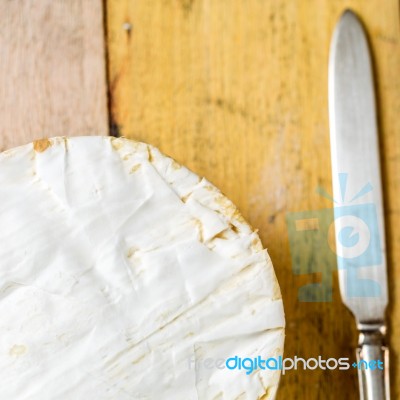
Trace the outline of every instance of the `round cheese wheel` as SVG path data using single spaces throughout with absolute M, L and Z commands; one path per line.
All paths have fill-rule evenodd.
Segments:
M 256 367 L 254 357 L 265 359 L 282 355 L 284 336 L 284 316 L 280 291 L 270 259 L 258 236 L 244 220 L 234 205 L 211 184 L 148 145 L 122 138 L 100 137 L 46 139 L 0 153 L 0 398 L 10 400 L 138 400 L 245 399 L 274 398 L 279 379 L 279 370 Z

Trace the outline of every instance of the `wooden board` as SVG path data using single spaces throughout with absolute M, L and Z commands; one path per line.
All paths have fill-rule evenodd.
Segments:
M 26 143 L 34 139 L 48 136 L 73 135 L 107 134 L 108 130 L 102 0 L 93 0 L 89 2 L 82 0 L 12 0 L 0 1 L 0 150 Z
M 151 143 L 215 184 L 238 205 L 244 215 L 259 232 L 271 255 L 283 294 L 287 320 L 286 356 L 315 357 L 347 357 L 353 359 L 357 339 L 353 319 L 341 304 L 335 275 L 318 252 L 309 253 L 307 242 L 302 255 L 310 272 L 296 276 L 292 267 L 287 220 L 292 212 L 313 211 L 332 207 L 331 202 L 315 192 L 319 186 L 331 193 L 327 90 L 327 72 L 329 45 L 334 25 L 342 11 L 349 6 L 358 12 L 368 29 L 376 64 L 377 81 L 388 230 L 391 306 L 389 311 L 391 334 L 393 399 L 399 396 L 400 380 L 399 359 L 393 354 L 400 351 L 400 203 L 400 127 L 398 120 L 400 109 L 400 59 L 399 10 L 397 1 L 293 0 L 262 1 L 258 0 L 108 0 L 107 5 L 107 21 L 111 102 L 113 122 L 122 135 Z M 358 399 L 356 371 L 289 371 L 281 380 L 280 399 Z M 333 275 L 333 298 L 331 302 L 300 302 L 297 291 L 306 284 L 325 279 L 328 285 Z M 327 233 L 321 229 L 320 242 L 325 246 Z

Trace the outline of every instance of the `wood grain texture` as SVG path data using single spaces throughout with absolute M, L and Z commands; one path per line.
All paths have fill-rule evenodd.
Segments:
M 103 19 L 102 0 L 87 1 L 83 0 L 5 0 L 0 3 L 0 150 L 23 144 L 40 137 L 64 135 L 76 135 L 107 134 L 108 130 Z
M 384 177 L 388 228 L 391 306 L 389 311 L 392 353 L 400 353 L 400 203 L 400 127 L 398 120 L 400 109 L 400 56 L 399 11 L 397 1 L 287 0 L 163 0 L 108 0 L 107 17 L 112 116 L 122 135 L 151 143 L 215 184 L 236 203 L 249 222 L 256 227 L 272 258 L 283 293 L 287 322 L 286 356 L 318 357 L 349 357 L 353 359 L 357 339 L 353 319 L 341 303 L 334 273 L 332 302 L 300 302 L 297 296 L 298 288 L 321 279 L 321 272 L 296 276 L 292 269 L 286 217 L 289 212 L 331 208 L 331 202 L 315 193 L 318 185 L 331 193 L 327 90 L 327 73 L 330 38 L 336 21 L 344 8 L 353 7 L 368 28 L 376 67 Z M 282 378 L 279 399 L 359 399 L 355 371 L 290 371 Z M 400 397 L 399 358 L 392 354 L 392 398 Z

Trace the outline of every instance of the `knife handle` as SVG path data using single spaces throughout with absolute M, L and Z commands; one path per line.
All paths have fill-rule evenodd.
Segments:
M 390 400 L 389 367 L 389 349 L 384 344 L 385 336 L 381 329 L 371 331 L 361 331 L 359 338 L 359 346 L 357 349 L 358 373 L 359 378 L 360 400 Z

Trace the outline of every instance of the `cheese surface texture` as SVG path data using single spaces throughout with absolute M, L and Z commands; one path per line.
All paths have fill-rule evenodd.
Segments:
M 101 137 L 78 137 L 47 139 L 0 153 L 0 399 L 15 400 L 160 400 L 195 400 L 274 399 L 280 371 L 257 368 L 249 374 L 242 368 L 227 368 L 226 361 L 230 358 L 278 357 L 282 355 L 284 339 L 284 315 L 280 291 L 271 262 L 257 235 L 243 219 L 234 205 L 211 184 L 148 145 L 121 138 Z

